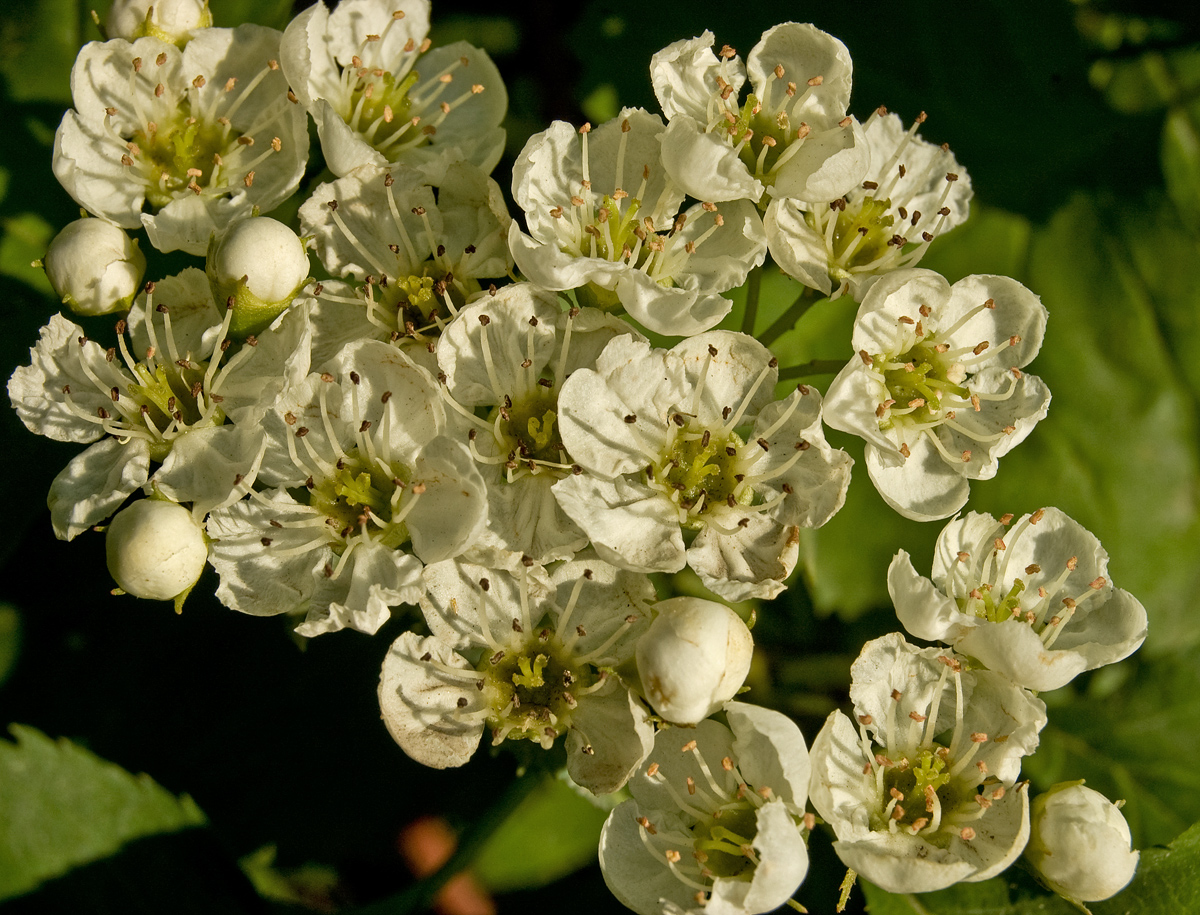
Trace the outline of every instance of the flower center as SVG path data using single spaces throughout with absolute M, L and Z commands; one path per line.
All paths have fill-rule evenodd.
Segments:
M 530 461 L 557 463 L 565 452 L 557 427 L 557 397 L 555 391 L 540 386 L 527 396 L 509 406 L 503 405 L 496 408 L 491 419 L 497 432 L 497 440 L 501 448 L 523 463 Z
M 209 183 L 218 162 L 236 148 L 241 135 L 227 126 L 197 119 L 191 115 L 190 104 L 185 101 L 174 118 L 164 124 L 149 123 L 146 129 L 135 132 L 131 140 L 142 152 L 141 164 L 148 180 L 146 198 L 156 210 L 166 205 L 191 184 L 201 187 Z
M 577 696 L 595 683 L 598 678 L 589 665 L 579 663 L 550 629 L 542 629 L 516 649 L 502 649 L 481 658 L 475 669 L 482 675 L 484 701 L 493 713 L 487 718 L 496 745 L 507 738 L 532 740 L 546 748 L 571 726 L 573 711 L 578 706 Z
M 933 345 L 919 343 L 893 360 L 881 355 L 873 358 L 878 360 L 877 364 L 887 364 L 882 371 L 890 399 L 901 407 L 889 410 L 879 421 L 880 428 L 886 430 L 893 427 L 897 415 L 905 416 L 908 423 L 924 423 L 932 421 L 943 411 L 943 398 L 948 394 L 962 400 L 970 398 L 970 391 L 960 384 L 966 376 L 961 364 L 946 361 Z
M 756 808 L 748 801 L 743 800 L 732 806 L 724 806 L 714 812 L 719 815 L 703 820 L 692 827 L 697 858 L 713 878 L 721 877 L 748 880 L 752 879 L 756 864 L 745 854 L 745 849 L 750 848 L 757 833 Z
M 310 505 L 324 515 L 330 528 L 336 532 L 338 539 L 331 546 L 336 554 L 345 549 L 347 539 L 359 530 L 370 531 L 370 539 L 386 547 L 394 549 L 409 541 L 409 533 L 398 510 L 403 494 L 412 478 L 410 470 L 399 464 L 365 460 L 358 448 L 351 448 L 336 462 L 333 473 L 317 482 L 309 491 Z
M 1081 605 L 1105 589 L 1108 581 L 1102 576 L 1094 579 L 1079 593 L 1063 592 L 1068 580 L 1078 567 L 1078 557 L 1071 556 L 1058 572 L 1045 570 L 1037 563 L 1027 565 L 1020 575 L 1009 578 L 1009 553 L 1025 533 L 1043 518 L 1044 509 L 1022 518 L 1011 532 L 1005 532 L 1012 519 L 1011 513 L 1001 517 L 985 542 L 974 551 L 981 559 L 977 564 L 972 561 L 972 553 L 964 551 L 958 554 L 958 565 L 966 570 L 966 581 L 955 582 L 956 570 L 948 584 L 961 611 L 993 623 L 1016 621 L 1029 625 L 1040 637 L 1045 647 L 1050 648 Z M 1006 592 L 1004 584 L 1007 580 L 1012 582 Z
M 679 504 L 702 514 L 708 504 L 722 504 L 732 498 L 735 504 L 746 505 L 752 504 L 755 494 L 752 488 L 739 486 L 745 476 L 738 474 L 739 461 L 738 452 L 745 444 L 735 432 L 713 435 L 709 430 L 689 429 L 676 437 L 656 467 L 655 478 L 661 480 L 678 495 Z M 697 520 L 693 519 L 694 526 L 702 526 Z

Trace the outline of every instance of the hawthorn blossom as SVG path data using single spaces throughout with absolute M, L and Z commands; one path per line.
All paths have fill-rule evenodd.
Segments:
M 638 675 L 646 698 L 659 716 L 674 724 L 693 725 L 715 713 L 738 693 L 750 669 L 753 652 L 753 641 L 748 627 L 732 609 L 723 604 L 695 597 L 684 596 L 658 602 L 655 606 L 655 617 L 649 629 L 638 641 L 636 656 Z
M 625 322 L 591 307 L 562 312 L 554 294 L 527 283 L 509 285 L 463 309 L 445 330 L 436 353 L 448 405 L 467 420 L 463 440 L 479 465 L 488 489 L 489 508 L 487 526 L 477 548 L 526 554 L 541 562 L 568 558 L 587 544 L 589 538 L 561 508 L 552 491 L 553 484 L 574 472 L 573 460 L 562 442 L 558 401 L 564 380 L 578 369 L 592 367 L 607 342 L 620 335 L 638 336 Z
M 970 180 L 948 147 L 931 144 L 915 133 L 926 117 L 923 111 L 907 132 L 900 118 L 879 108 L 866 122 L 863 132 L 871 164 L 861 183 L 835 199 L 809 202 L 777 197 L 766 209 L 764 223 L 772 258 L 784 271 L 806 285 L 834 298 L 847 293 L 860 303 L 873 280 L 886 272 L 917 265 L 935 237 L 966 221 L 972 190 Z
M 377 341 L 364 341 L 344 349 L 332 372 L 313 375 L 284 391 L 262 422 L 267 439 L 259 479 L 271 489 L 211 514 L 206 528 L 213 541 L 210 560 L 222 578 L 216 595 L 228 607 L 251 615 L 307 614 L 297 631 L 308 637 L 347 627 L 373 634 L 389 618 L 391 606 L 417 602 L 423 592 L 422 565 L 459 556 L 473 544 L 483 523 L 486 509 L 483 483 L 465 447 L 448 437 L 435 381 L 425 371 L 393 347 Z
M 1081 672 L 1122 660 L 1140 647 L 1147 634 L 1147 615 L 1141 604 L 1127 592 L 1114 588 L 1107 576 L 1107 554 L 1092 534 L 1056 508 L 1045 508 L 1012 522 L 1011 514 L 998 519 L 974 512 L 950 522 L 938 537 L 931 579 L 918 576 L 907 553 L 900 550 L 889 567 L 888 585 L 901 623 L 915 637 L 945 642 L 1029 690 L 1051 690 L 1063 686 Z
M 188 42 L 195 30 L 212 26 L 213 19 L 207 0 L 113 0 L 106 14 L 104 27 L 108 38 L 120 38 L 133 41 L 141 37 L 148 36 L 182 46 Z
M 947 518 L 966 502 L 970 479 L 990 479 L 997 473 L 999 458 L 1021 442 L 1047 413 L 1051 394 L 1041 379 L 1020 371 L 1040 350 L 1047 312 L 1037 296 L 1011 278 L 985 275 L 967 277 L 952 285 L 932 271 L 917 268 L 894 271 L 878 279 L 864 298 L 855 321 L 851 344 L 857 353 L 833 381 L 826 395 L 824 418 L 829 426 L 865 438 L 867 472 L 883 499 L 903 516 L 919 520 Z
M 204 254 L 211 233 L 255 209 L 268 213 L 296 190 L 307 162 L 308 136 L 304 110 L 287 99 L 287 85 L 278 63 L 280 32 L 248 23 L 233 29 L 210 28 L 199 31 L 182 49 L 153 37 L 87 43 L 80 52 L 71 74 L 74 109 L 66 113 L 55 136 L 53 171 L 64 188 L 84 208 L 129 230 L 144 226 L 153 245 L 160 250 Z
M 212 236 L 206 260 L 206 273 L 212 287 L 214 299 L 234 312 L 229 332 L 237 339 L 260 333 L 291 304 L 300 290 L 310 279 L 306 244 L 286 225 L 269 217 L 260 216 L 239 220 Z
M 379 166 L 399 162 L 438 169 L 451 159 L 462 158 L 490 173 L 504 151 L 505 131 L 499 126 L 507 107 L 507 94 L 497 69 L 485 52 L 461 40 L 432 50 L 428 36 L 430 8 L 429 0 L 342 0 L 332 12 L 321 1 L 298 14 L 286 28 L 280 59 L 295 96 L 314 118 L 327 165 L 335 175 L 344 176 L 363 164 Z
M 563 443 L 582 471 L 555 483 L 554 492 L 567 515 L 584 530 L 601 556 L 631 570 L 676 572 L 689 563 L 707 587 L 728 600 L 776 596 L 797 562 L 799 527 L 819 527 L 841 507 L 849 481 L 851 458 L 826 444 L 820 424 L 820 394 L 802 385 L 782 401 L 772 401 L 778 361 L 754 338 L 726 331 L 713 331 L 684 340 L 668 352 L 623 336 L 610 341 L 592 369 L 580 369 L 570 377 L 560 393 L 558 417 Z M 696 532 L 690 546 L 685 546 L 684 532 Z
M 959 882 L 979 882 L 1003 872 L 1021 853 L 1030 833 L 1027 783 L 1017 784 L 1021 757 L 1033 752 L 1046 719 L 1045 704 L 997 673 L 967 670 L 960 659 L 938 649 L 918 649 L 894 633 L 867 643 L 852 666 L 850 694 L 858 726 L 838 710 L 831 714 L 813 744 L 811 800 L 819 815 L 832 826 L 837 837 L 833 847 L 845 865 L 890 893 L 932 892 Z
M 48 500 L 56 536 L 67 541 L 105 518 L 138 488 L 150 482 L 173 501 L 192 503 L 197 516 L 242 497 L 253 483 L 264 452 L 263 432 L 256 424 L 276 395 L 307 371 L 308 346 L 307 314 L 302 310 L 282 316 L 270 331 L 234 350 L 228 332 L 232 311 L 220 316 L 203 272 L 191 267 L 175 277 L 149 284 L 126 319 L 116 323 L 116 346 L 107 349 L 87 337 L 82 328 L 56 314 L 42 330 L 39 342 L 31 351 L 31 364 L 15 370 L 7 389 L 19 417 L 30 431 L 58 440 L 90 445 L 52 483 Z
M 510 221 L 499 185 L 474 166 L 459 161 L 447 167 L 436 190 L 425 173 L 406 166 L 362 166 L 345 177 L 319 186 L 299 210 L 303 235 L 312 237 L 318 258 L 333 275 L 346 278 L 348 282 L 326 281 L 314 293 L 314 365 L 324 365 L 344 344 L 363 338 L 390 340 L 435 372 L 436 360 L 419 354 L 434 344 L 442 328 L 465 303 L 511 270 L 512 260 L 507 248 L 507 226 Z
M 206 564 L 207 550 L 203 529 L 189 510 L 171 501 L 159 499 L 140 499 L 115 515 L 106 530 L 106 555 L 109 572 L 121 590 L 136 597 L 157 600 L 175 600 L 177 610 L 181 608 L 183 600 L 199 578 Z
M 618 117 L 594 129 L 585 124 L 578 132 L 561 120 L 529 140 L 513 168 L 513 196 L 525 212 L 529 233 L 512 223 L 508 240 L 518 267 L 526 277 L 545 288 L 560 291 L 576 289 L 581 303 L 606 307 L 622 306 L 634 319 L 657 333 L 688 336 L 711 328 L 730 312 L 733 303 L 720 294 L 744 283 L 750 270 L 765 261 L 766 241 L 760 217 L 750 201 L 737 201 L 719 206 L 701 202 L 679 213 L 685 192 L 665 173 L 661 161 L 662 119 L 641 109 L 623 109 Z
M 574 782 L 600 796 L 622 787 L 650 749 L 654 731 L 647 712 L 613 670 L 632 657 L 637 638 L 647 627 L 654 589 L 647 577 L 623 572 L 593 558 L 561 564 L 551 579 L 527 557 L 512 557 L 506 568 L 496 569 L 458 561 L 439 563 L 426 568 L 427 593 L 420 606 L 433 635 L 425 638 L 407 631 L 394 642 L 384 662 L 378 694 L 386 726 L 404 751 L 418 762 L 438 769 L 463 765 L 473 755 L 486 728 L 495 746 L 507 739 L 526 739 L 548 749 L 566 733 L 567 770 Z
M 797 726 L 780 712 L 732 701 L 724 706 L 728 727 L 708 718 L 691 728 L 668 728 L 657 733 L 647 764 L 628 783 L 633 799 L 620 804 L 607 818 L 600 838 L 599 857 L 605 881 L 618 900 L 640 915 L 658 915 L 670 907 L 742 915 L 771 911 L 786 902 L 804 879 L 809 865 L 803 825 L 810 770 L 808 750 Z
M 860 181 L 869 161 L 860 125 L 847 112 L 853 76 L 849 52 L 839 40 L 812 25 L 788 22 L 767 29 L 744 63 L 727 44 L 713 54 L 714 37 L 710 30 L 693 39 L 675 42 L 654 55 L 650 67 L 655 92 L 669 123 L 662 137 L 664 167 L 676 184 L 694 198 L 717 202 L 746 199 L 765 207 L 767 198 L 795 198 L 816 203 L 840 197 Z M 741 92 L 748 77 L 752 87 L 743 102 Z
M 1086 787 L 1082 781 L 1057 784 L 1034 799 L 1031 808 L 1031 837 L 1024 854 L 1038 879 L 1055 892 L 1077 903 L 1105 900 L 1115 895 L 1127 886 L 1134 876 L 1140 855 L 1133 849 L 1130 827 L 1120 811 L 1121 802 L 1114 804 L 1098 792 Z
M 136 241 L 120 228 L 102 219 L 82 218 L 66 225 L 50 243 L 42 262 L 48 280 L 63 304 L 76 314 L 94 316 L 128 309 L 139 290 L 147 262 Z

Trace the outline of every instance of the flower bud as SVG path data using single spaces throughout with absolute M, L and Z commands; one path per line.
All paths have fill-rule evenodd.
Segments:
M 105 26 L 108 38 L 121 38 L 131 42 L 141 37 L 148 36 L 181 46 L 190 38 L 190 33 L 195 29 L 211 27 L 213 20 L 207 0 L 113 0 L 105 20 Z
M 48 280 L 61 301 L 77 314 L 91 317 L 127 309 L 138 291 L 147 261 L 135 242 L 120 228 L 100 218 L 83 218 L 67 224 L 51 242 L 42 261 Z
M 1110 898 L 1126 886 L 1133 877 L 1140 855 L 1132 850 L 1130 829 L 1118 806 L 1078 781 L 1060 783 L 1034 799 L 1031 805 L 1031 834 L 1024 854 L 1043 882 L 1056 893 L 1076 902 L 1098 901 Z
M 308 277 L 309 262 L 304 244 L 287 225 L 269 217 L 251 217 L 234 223 L 222 233 L 213 237 L 208 250 L 206 270 L 215 300 L 220 307 L 231 307 L 235 310 L 230 329 L 231 336 L 239 339 L 262 331 L 288 306 Z
M 154 499 L 145 499 L 134 503 L 117 514 L 108 527 L 106 541 L 107 564 L 111 575 L 121 589 L 137 597 L 156 600 L 176 600 L 177 609 L 202 572 L 207 558 L 207 545 L 202 530 L 189 511 L 176 503 Z
M 753 644 L 749 629 L 736 613 L 722 604 L 693 597 L 679 597 L 656 604 L 657 617 L 636 645 L 636 663 L 646 697 L 660 717 L 677 724 L 695 724 L 707 717 L 737 693 L 750 669 Z

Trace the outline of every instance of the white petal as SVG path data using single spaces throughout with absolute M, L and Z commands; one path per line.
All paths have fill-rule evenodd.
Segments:
M 411 632 L 404 632 L 391 646 L 382 667 L 379 689 L 379 699 L 385 725 L 394 739 L 411 758 L 424 765 L 440 769 L 460 766 L 466 763 L 478 747 L 484 727 L 483 719 L 473 722 L 458 719 L 459 712 L 470 713 L 480 707 L 481 699 L 471 680 L 450 675 L 433 666 L 433 662 L 456 670 L 470 671 L 468 663 L 437 638 L 422 638 Z M 431 656 L 431 663 L 420 660 L 427 654 Z
M 771 599 L 786 589 L 785 581 L 794 568 L 798 558 L 799 528 L 794 525 L 782 525 L 758 512 L 748 516 L 749 523 L 733 534 L 722 534 L 710 526 L 701 531 L 687 551 L 687 562 L 700 577 L 705 586 L 726 600 L 738 601 L 750 598 Z
M 70 540 L 107 517 L 136 489 L 144 484 L 148 478 L 149 450 L 144 440 L 136 438 L 124 444 L 114 438 L 107 438 L 74 457 L 64 470 L 57 475 L 51 485 L 47 500 L 55 533 L 59 539 Z
M 190 502 L 197 517 L 202 518 L 212 510 L 231 504 L 244 496 L 254 484 L 266 447 L 266 440 L 262 429 L 256 426 L 223 426 L 194 430 L 176 439 L 162 465 L 154 475 L 154 485 L 166 496 L 176 502 Z
M 706 132 L 702 124 L 688 116 L 679 115 L 671 119 L 662 136 L 662 163 L 672 180 L 691 196 L 703 201 L 716 203 L 744 199 L 756 202 L 763 196 L 763 185 L 754 177 L 729 144 L 717 134 Z
M 969 495 L 969 485 L 966 478 L 957 470 L 946 463 L 941 455 L 925 435 L 914 443 L 910 443 L 910 456 L 901 463 L 890 463 L 874 445 L 868 444 L 865 453 L 865 461 L 869 476 L 884 501 L 903 516 L 918 521 L 936 520 L 948 517 L 963 507 Z
M 791 118 L 798 123 L 802 120 L 817 128 L 823 128 L 842 119 L 849 103 L 852 79 L 852 66 L 849 52 L 841 41 L 808 23 L 785 22 L 766 30 L 747 58 L 746 69 L 753 87 L 768 110 L 774 110 L 777 103 L 771 96 L 772 92 L 782 95 L 787 81 L 808 89 L 794 108 Z M 776 66 L 783 66 L 784 78 L 782 82 L 772 79 Z M 806 88 L 807 81 L 820 76 L 820 85 Z
M 954 643 L 977 624 L 977 619 L 962 613 L 955 602 L 937 589 L 930 580 L 918 575 L 907 552 L 900 550 L 893 559 L 888 569 L 888 587 L 899 621 L 911 635 L 924 640 Z
M 564 510 L 587 534 L 603 559 L 630 570 L 646 572 L 675 572 L 683 568 L 686 560 L 677 514 L 671 502 L 656 491 L 627 481 L 621 476 L 610 482 L 585 474 L 566 477 L 554 486 L 554 493 Z
M 735 737 L 733 747 L 740 770 L 747 783 L 759 788 L 766 786 L 771 787 L 771 796 L 802 809 L 807 801 L 811 772 L 809 753 L 801 731 L 792 719 L 776 711 L 747 703 L 734 701 L 727 704 L 725 710 L 730 727 Z
M 653 746 L 654 730 L 646 710 L 628 689 L 613 681 L 609 686 L 599 692 L 581 697 L 566 740 L 568 772 L 574 782 L 599 797 L 621 789 L 636 770 Z M 582 752 L 585 745 L 591 748 L 590 754 Z
M 733 88 L 732 96 L 736 97 L 745 81 L 745 69 L 739 57 L 725 63 L 712 52 L 714 34 L 706 29 L 699 37 L 674 42 L 652 56 L 650 66 L 651 79 L 656 96 L 668 121 L 682 115 L 698 120 L 706 120 L 709 103 L 716 91 L 716 77 L 720 76 Z
M 817 233 L 807 222 L 804 211 L 795 202 L 785 198 L 774 198 L 769 205 L 763 219 L 764 227 L 771 257 L 783 271 L 803 284 L 828 296 L 833 289 L 829 275 L 829 266 L 824 237 Z

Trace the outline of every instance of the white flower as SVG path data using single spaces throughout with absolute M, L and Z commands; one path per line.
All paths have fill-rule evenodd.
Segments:
M 849 480 L 850 457 L 827 446 L 820 426 L 820 394 L 802 385 L 784 401 L 771 401 L 778 364 L 765 347 L 746 335 L 715 330 L 683 341 L 670 351 L 652 349 L 645 343 L 621 336 L 610 342 L 592 369 L 579 369 L 568 379 L 559 398 L 559 424 L 566 449 L 585 472 L 562 479 L 553 489 L 565 512 L 584 530 L 602 556 L 627 568 L 645 571 L 677 571 L 689 563 L 707 587 L 728 600 L 776 596 L 797 561 L 799 526 L 819 527 L 841 507 Z M 700 532 L 685 549 L 683 530 Z
M 655 618 L 647 632 L 639 639 L 636 652 L 638 674 L 647 699 L 658 715 L 674 724 L 693 725 L 712 714 L 738 693 L 749 671 L 753 652 L 753 642 L 749 629 L 737 614 L 725 605 L 695 597 L 678 597 L 655 604 Z
M 497 70 L 485 52 L 461 41 L 431 50 L 428 37 L 430 4 L 427 0 L 344 0 L 331 12 L 321 1 L 303 11 L 287 26 L 281 50 L 282 65 L 294 92 L 314 118 L 328 167 L 340 177 L 363 165 L 384 165 L 397 162 L 438 169 L 453 158 L 463 158 L 490 173 L 503 153 L 505 131 L 499 126 L 507 107 L 507 94 Z
M 654 588 L 646 577 L 619 571 L 595 558 L 562 564 L 550 579 L 528 558 L 513 558 L 506 569 L 492 569 L 457 561 L 434 564 L 425 570 L 428 592 L 420 604 L 433 636 L 424 639 L 409 631 L 396 640 L 384 662 L 379 693 L 385 724 L 405 752 L 422 764 L 440 768 L 463 765 L 474 753 L 486 728 L 491 730 L 493 746 L 507 739 L 527 739 L 549 749 L 557 738 L 566 733 L 567 769 L 573 781 L 600 796 L 622 787 L 649 750 L 654 732 L 646 711 L 611 669 L 631 659 L 637 638 L 647 627 Z
M 207 546 L 202 528 L 187 509 L 173 502 L 143 498 L 117 513 L 109 524 L 106 535 L 106 552 L 109 572 L 122 590 L 136 597 L 155 600 L 176 600 L 177 607 L 199 578 L 207 558 Z
M 1076 902 L 1102 901 L 1116 895 L 1132 880 L 1139 860 L 1139 852 L 1131 849 L 1132 840 L 1129 826 L 1117 805 L 1079 781 L 1059 784 L 1034 798 L 1031 808 L 1031 835 L 1025 854 L 1036 875 L 1053 891 Z
M 760 217 L 751 202 L 740 201 L 717 207 L 709 202 L 678 212 L 685 193 L 665 174 L 661 162 L 661 119 L 640 109 L 623 109 L 619 116 L 594 130 L 587 124 L 577 132 L 562 120 L 529 139 L 513 168 L 513 196 L 525 212 L 529 235 L 513 222 L 508 238 L 518 267 L 532 281 L 552 291 L 582 288 L 580 302 L 608 307 L 619 305 L 651 331 L 672 335 L 691 335 L 711 328 L 729 312 L 733 303 L 719 295 L 743 283 L 750 269 L 763 263 L 767 247 Z
M 970 180 L 947 147 L 933 145 L 916 135 L 916 128 L 926 120 L 923 112 L 906 132 L 900 117 L 878 110 L 863 127 L 871 164 L 862 182 L 838 198 L 811 202 L 782 198 L 773 199 L 763 218 L 772 258 L 787 274 L 833 298 L 847 293 L 860 302 L 874 279 L 885 272 L 917 265 L 935 237 L 966 221 L 972 190 Z
M 207 254 L 206 269 L 215 300 L 234 311 L 229 332 L 237 339 L 262 332 L 291 302 L 308 277 L 309 264 L 304 242 L 286 225 L 270 217 L 253 217 L 236 221 L 223 231 L 213 235 Z
M 304 109 L 288 101 L 286 80 L 277 65 L 280 32 L 255 25 L 242 25 L 235 29 L 203 29 L 182 49 L 153 37 L 88 43 L 80 52 L 71 74 L 75 110 L 66 112 L 55 137 L 53 170 L 60 183 L 81 206 L 129 230 L 144 225 L 152 244 L 160 250 L 204 254 L 211 233 L 256 207 L 267 213 L 294 192 L 307 164 L 308 138 Z
M 970 513 L 949 523 L 938 538 L 931 580 L 917 575 L 906 551 L 898 552 L 889 569 L 889 587 L 900 621 L 917 638 L 942 641 L 1028 689 L 1040 691 L 1060 688 L 1081 672 L 1124 659 L 1141 645 L 1147 633 L 1147 613 L 1131 594 L 1114 588 L 1107 577 L 1107 554 L 1093 535 L 1056 508 L 1046 508 L 1020 518 L 1010 530 L 1011 514 L 997 520 L 988 514 Z
M 985 880 L 1005 870 L 1021 853 L 1029 832 L 1027 784 L 1016 785 L 1021 758 L 1034 750 L 1047 719 L 1043 702 L 991 671 L 965 671 L 959 659 L 936 649 L 916 649 L 895 632 L 868 643 L 852 667 L 851 695 L 858 728 L 841 712 L 833 712 L 813 744 L 812 801 L 821 817 L 830 823 L 838 837 L 833 848 L 846 865 L 890 893 L 929 892 L 957 883 Z
M 323 365 L 346 343 L 363 338 L 392 340 L 425 365 L 418 351 L 435 342 L 443 326 L 468 300 L 490 285 L 488 281 L 505 277 L 513 264 L 507 245 L 508 215 L 500 187 L 475 166 L 460 162 L 448 166 L 436 190 L 424 172 L 404 166 L 363 166 L 338 181 L 320 185 L 299 210 L 303 235 L 312 236 L 318 258 L 332 274 L 350 279 L 355 285 L 333 281 L 323 282 L 314 311 L 314 365 Z
M 137 488 L 151 480 L 162 493 L 177 502 L 190 502 L 199 514 L 242 497 L 253 483 L 263 452 L 263 433 L 255 424 L 277 393 L 306 372 L 308 357 L 307 314 L 302 310 L 283 317 L 260 339 L 252 339 L 232 353 L 227 324 L 214 305 L 205 274 L 193 268 L 158 283 L 149 283 L 125 321 L 117 321 L 115 346 L 108 349 L 88 339 L 81 328 L 56 314 L 43 329 L 29 366 L 18 367 L 9 381 L 8 393 L 19 417 L 29 430 L 61 442 L 97 443 L 74 459 L 52 484 L 48 500 L 56 536 L 69 540 L 106 517 Z M 151 462 L 163 465 L 150 476 Z
M 579 369 L 592 367 L 605 345 L 617 335 L 635 335 L 630 325 L 593 308 L 561 310 L 555 295 L 526 283 L 509 285 L 465 308 L 445 329 L 436 354 L 448 402 L 469 424 L 463 439 L 480 465 L 488 487 L 489 507 L 487 529 L 478 547 L 530 555 L 539 562 L 567 558 L 586 545 L 588 538 L 560 507 L 550 488 L 572 472 L 572 459 L 562 442 L 558 420 L 558 398 L 563 380 Z M 471 411 L 487 410 L 482 417 Z
M 193 31 L 212 26 L 213 22 L 208 0 L 113 0 L 105 17 L 105 29 L 108 38 L 119 38 L 131 41 L 147 36 L 182 46 L 189 40 Z
M 662 139 L 664 167 L 678 186 L 697 199 L 715 201 L 746 199 L 758 203 L 766 195 L 826 202 L 841 196 L 860 181 L 869 161 L 860 125 L 845 113 L 850 98 L 852 69 L 849 53 L 841 42 L 810 24 L 787 22 L 766 30 L 744 64 L 728 45 L 713 55 L 714 34 L 707 31 L 697 38 L 676 42 L 654 55 L 650 69 L 655 91 L 669 123 Z M 743 103 L 739 95 L 748 75 L 752 90 Z
M 48 280 L 61 301 L 77 314 L 94 316 L 128 309 L 140 286 L 147 262 L 136 241 L 121 229 L 102 219 L 83 218 L 67 224 L 51 242 L 43 259 L 43 264 Z
M 659 731 L 647 766 L 628 783 L 633 799 L 618 806 L 608 817 L 600 838 L 599 858 L 605 881 L 617 899 L 640 915 L 658 915 L 671 906 L 730 915 L 750 915 L 774 909 L 789 900 L 807 874 L 808 856 L 801 825 L 807 794 L 810 769 L 807 747 L 797 726 L 781 713 L 733 701 L 725 706 L 729 727 L 706 718 L 693 729 L 671 728 Z
M 876 280 L 858 310 L 851 343 L 857 354 L 833 381 L 826 396 L 824 419 L 829 426 L 865 438 L 867 473 L 885 501 L 904 516 L 918 520 L 944 519 L 959 509 L 969 497 L 969 479 L 991 479 L 997 471 L 999 458 L 1021 442 L 1048 410 L 1051 394 L 1041 380 L 1020 370 L 1034 358 L 1042 344 L 1047 312 L 1037 296 L 1012 279 L 998 276 L 970 276 L 952 285 L 936 273 L 918 268 L 895 271 Z
M 432 377 L 396 349 L 379 341 L 362 341 L 343 350 L 337 374 L 314 375 L 285 391 L 262 422 L 268 440 L 259 479 L 275 489 L 211 514 L 207 532 L 214 539 L 211 561 L 221 576 L 217 597 L 230 608 L 255 615 L 308 612 L 297 631 L 308 637 L 348 626 L 372 634 L 389 618 L 391 606 L 414 602 L 422 595 L 421 565 L 454 557 L 471 547 L 483 524 L 486 509 L 484 484 L 465 447 L 442 434 L 447 426 Z

